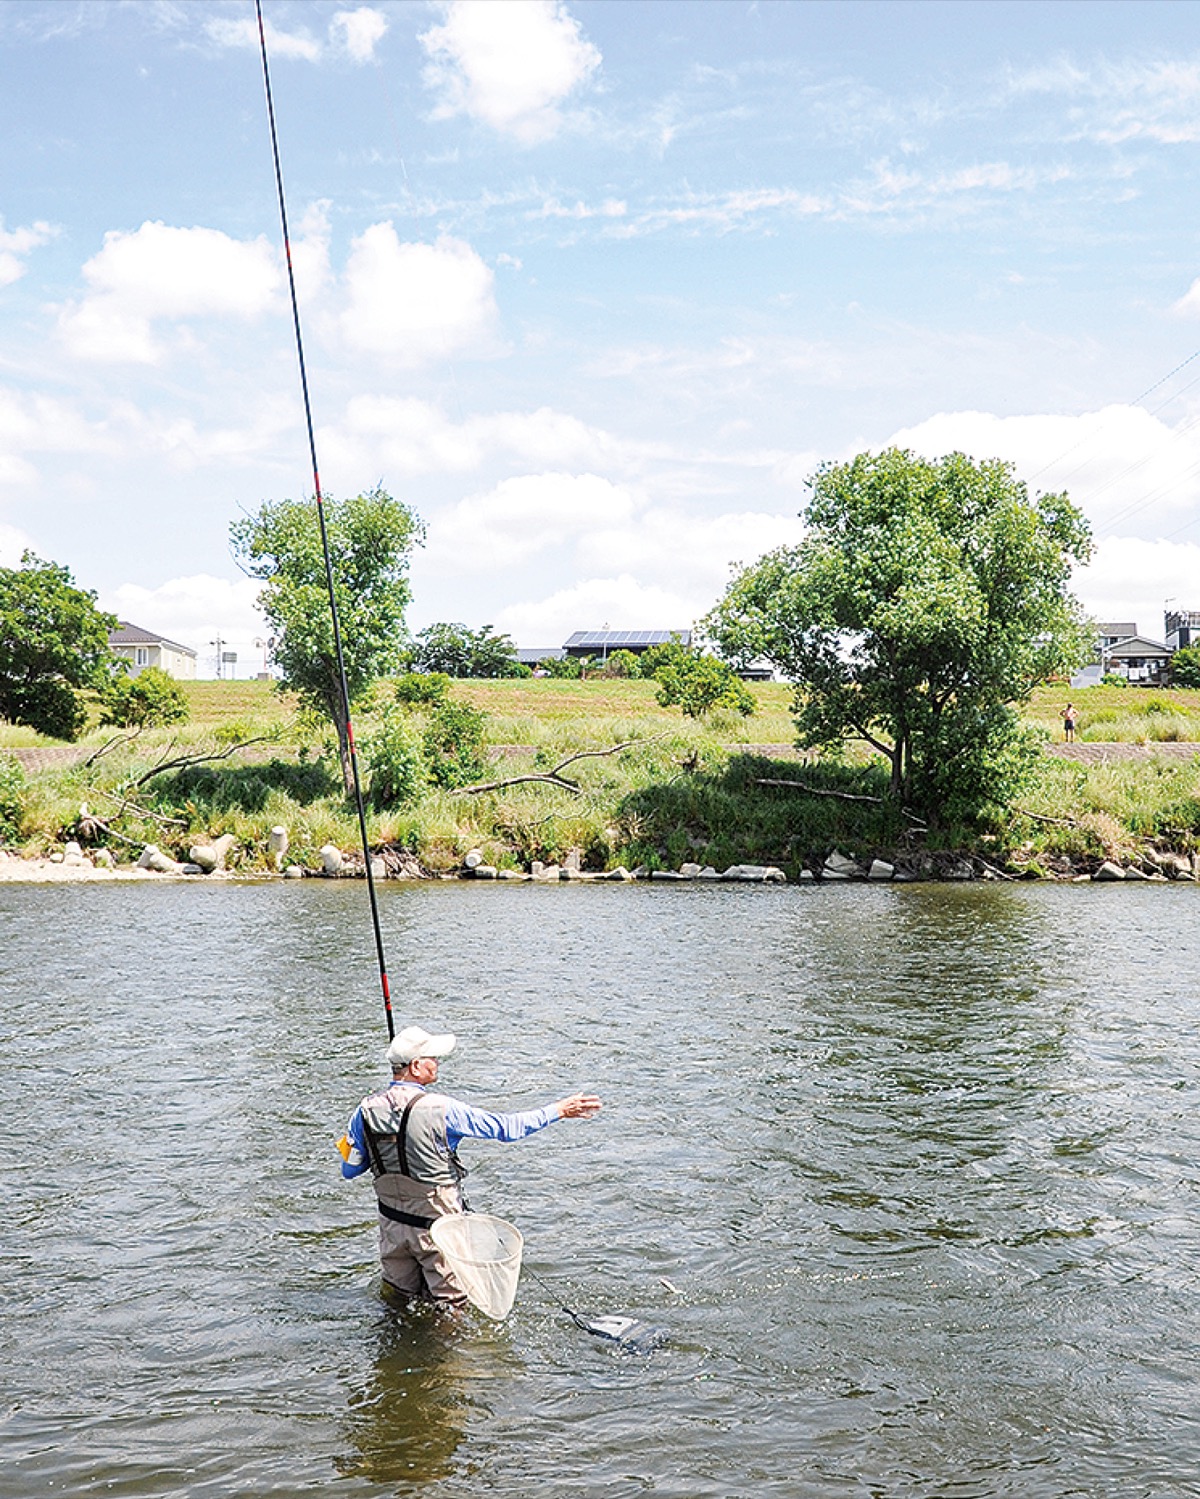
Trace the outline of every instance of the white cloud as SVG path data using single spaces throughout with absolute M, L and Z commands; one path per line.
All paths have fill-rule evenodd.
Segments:
M 262 640 L 266 638 L 266 625 L 253 603 L 261 587 L 259 580 L 244 578 L 231 580 L 203 574 L 173 578 L 153 588 L 127 582 L 99 594 L 100 606 L 126 620 L 198 651 L 197 674 L 203 677 L 215 676 L 216 640 L 220 637 L 224 651 L 236 652 L 239 661 L 231 673 L 243 679 L 262 669 Z
M 149 221 L 133 232 L 116 230 L 106 233 L 103 247 L 82 269 L 90 290 L 81 302 L 68 304 L 59 315 L 59 331 L 74 356 L 108 362 L 156 363 L 164 351 L 154 336 L 153 321 L 204 316 L 253 318 L 269 305 L 281 282 L 274 250 L 262 236 L 252 241 L 238 241 L 217 230 L 202 227 L 180 228 Z
M 542 597 L 524 600 L 501 609 L 493 622 L 497 630 L 510 634 L 519 644 L 532 647 L 561 644 L 574 630 L 607 627 L 676 630 L 690 629 L 696 616 L 691 601 L 665 588 L 641 580 L 626 572 L 610 577 L 586 579 Z
M 12 284 L 23 276 L 26 270 L 24 259 L 34 249 L 48 242 L 54 235 L 55 231 L 49 223 L 42 221 L 12 230 L 5 230 L 0 216 L 0 287 Z
M 1039 415 L 1000 417 L 984 412 L 940 413 L 915 427 L 897 432 L 882 445 L 902 446 L 932 457 L 958 450 L 978 459 L 1000 457 L 1012 462 L 1033 491 L 1065 491 L 1085 511 L 1100 537 L 1114 529 L 1153 540 L 1197 515 L 1200 502 L 1200 416 L 1188 416 L 1173 427 L 1137 406 L 1113 406 L 1075 416 Z
M 1044 95 L 1067 103 L 1071 135 L 1111 145 L 1133 140 L 1172 145 L 1200 141 L 1200 64 L 1172 59 L 1162 61 L 1102 63 L 1089 68 L 1064 59 L 1015 74 L 1008 84 L 1013 95 Z
M 370 7 L 361 6 L 352 11 L 340 11 L 335 13 L 330 24 L 330 35 L 338 39 L 354 61 L 364 63 L 373 60 L 375 47 L 388 30 L 388 21 L 381 12 Z
M 529 146 L 551 138 L 562 126 L 561 103 L 596 72 L 601 60 L 598 50 L 582 36 L 580 25 L 559 0 L 454 0 L 444 7 L 444 22 L 419 37 L 431 59 L 425 73 L 426 82 L 441 95 L 434 118 L 446 118 L 463 114 Z
M 285 32 L 274 26 L 270 20 L 264 20 L 264 30 L 269 56 L 317 62 L 321 56 L 321 45 L 307 31 Z M 232 19 L 228 18 L 209 18 L 205 24 L 205 30 L 210 40 L 223 47 L 258 49 L 260 44 L 257 25 L 253 18 Z
M 494 273 L 465 241 L 443 236 L 435 244 L 401 243 L 391 222 L 373 225 L 353 241 L 346 273 L 347 303 L 339 321 L 342 334 L 351 348 L 374 354 L 396 365 L 411 367 L 431 360 L 467 353 L 486 353 L 495 351 L 498 313 L 494 297 Z
M 1155 640 L 1163 639 L 1165 608 L 1200 609 L 1200 542 L 1147 541 L 1128 537 L 1113 537 L 1102 540 L 1090 565 L 1076 574 L 1074 589 L 1090 613 L 1097 618 L 1135 621 L 1141 633 Z
M 530 413 L 506 412 L 472 417 L 455 424 L 437 407 L 420 399 L 371 395 L 352 398 L 338 423 L 320 433 L 320 444 L 329 472 L 381 474 L 389 480 L 436 472 L 467 473 L 498 457 L 510 457 L 530 468 L 594 466 L 613 459 L 618 447 L 607 433 L 588 426 L 574 417 L 545 407 Z
M 446 512 L 430 519 L 427 550 L 430 569 L 451 573 L 513 567 L 543 551 L 565 544 L 607 524 L 629 524 L 638 502 L 632 492 L 594 474 L 574 475 L 554 472 L 508 478 L 487 493 L 466 498 Z
M 19 566 L 23 553 L 28 550 L 38 553 L 37 544 L 32 537 L 18 528 L 0 523 L 0 567 L 15 567 Z
M 117 444 L 103 426 L 89 423 L 70 405 L 44 394 L 0 388 L 0 483 L 11 485 L 34 483 L 39 475 L 26 455 L 33 453 L 90 453 L 115 450 Z
M 1191 286 L 1184 296 L 1174 303 L 1171 310 L 1177 315 L 1187 317 L 1200 317 L 1200 277 L 1192 282 Z

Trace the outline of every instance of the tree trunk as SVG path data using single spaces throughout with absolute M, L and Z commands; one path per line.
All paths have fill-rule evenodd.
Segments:
M 339 757 L 345 795 L 349 798 L 354 796 L 354 777 L 349 746 L 349 720 L 339 691 L 331 705 L 337 736 Z

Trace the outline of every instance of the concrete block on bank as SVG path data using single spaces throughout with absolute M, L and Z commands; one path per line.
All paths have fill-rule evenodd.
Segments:
M 1112 861 L 1104 861 L 1094 873 L 1093 878 L 1096 881 L 1108 882 L 1113 881 L 1123 881 L 1126 877 L 1125 870 Z
M 569 874 L 577 874 L 581 872 L 582 855 L 580 849 L 571 849 L 566 855 L 563 862 L 563 870 Z
M 181 873 L 184 867 L 168 855 L 164 853 L 155 844 L 148 844 L 139 859 L 137 867 L 148 869 L 154 872 L 169 873 Z
M 823 868 L 821 872 L 821 877 L 822 881 L 848 881 L 853 877 L 845 872 Z
M 703 880 L 720 880 L 721 875 L 712 865 L 701 868 L 696 878 Z
M 191 875 L 202 876 L 205 872 L 198 864 L 191 862 L 186 862 L 180 865 L 180 872 L 185 875 Z
M 1141 869 L 1136 866 L 1131 865 L 1124 870 L 1124 877 L 1126 881 L 1144 882 L 1148 882 L 1151 877 Z
M 101 868 L 112 868 L 116 862 L 115 858 L 111 851 L 107 848 L 100 848 L 95 851 L 92 857 L 92 861 L 95 866 Z
M 473 868 L 470 873 L 473 878 L 483 880 L 495 880 L 497 877 L 497 868 L 493 866 L 481 863 Z
M 536 862 L 531 870 L 533 879 L 540 882 L 559 882 L 562 872 L 560 866 L 556 864 L 546 866 Z
M 755 882 L 786 883 L 786 876 L 782 870 L 773 866 L 751 865 L 735 865 L 728 868 L 721 876 L 723 880 L 733 882 Z
M 828 875 L 835 875 L 851 878 L 863 876 L 865 872 L 855 860 L 841 853 L 839 849 L 833 849 L 824 862 L 824 873 Z
M 798 877 L 801 882 L 814 882 L 816 877 L 813 871 L 807 868 L 802 868 Z
M 892 880 L 895 875 L 895 867 L 891 864 L 878 858 L 874 858 L 869 868 L 867 877 L 869 880 L 886 881 Z
M 531 879 L 531 876 L 520 871 L 505 869 L 498 869 L 496 875 L 497 880 L 525 882 Z
M 217 850 L 210 845 L 198 845 L 192 846 L 189 850 L 189 861 L 199 867 L 200 871 L 206 874 L 214 872 L 218 866 L 219 860 Z
M 668 882 L 676 882 L 683 881 L 686 877 L 677 871 L 671 870 L 655 870 L 651 872 L 650 877 L 653 881 Z
M 305 871 L 303 867 L 296 864 L 291 864 L 283 872 L 284 878 L 289 879 L 301 879 L 305 876 Z
M 484 862 L 483 853 L 478 849 L 471 849 L 465 856 L 463 862 L 466 869 L 471 870 L 478 869 Z
M 643 864 L 636 866 L 632 873 L 632 878 L 635 880 L 648 878 L 650 874 L 649 868 Z
M 268 854 L 275 869 L 279 870 L 282 866 L 282 860 L 288 846 L 288 833 L 286 828 L 280 824 L 272 827 L 268 835 Z
M 322 866 L 322 872 L 327 876 L 335 876 L 341 873 L 344 862 L 341 850 L 332 844 L 326 844 L 319 850 Z
M 679 873 L 682 878 L 689 879 L 695 879 L 701 874 L 702 868 L 698 863 L 692 862 L 685 862 L 680 866 Z

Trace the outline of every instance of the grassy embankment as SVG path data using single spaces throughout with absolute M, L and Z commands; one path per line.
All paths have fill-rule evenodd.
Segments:
M 452 869 L 473 846 L 499 866 L 518 867 L 580 849 L 587 867 L 754 862 L 778 863 L 793 875 L 837 846 L 859 856 L 911 853 L 922 848 L 975 848 L 1011 868 L 1053 869 L 1056 860 L 1131 856 L 1148 842 L 1186 852 L 1200 848 L 1200 759 L 1153 757 L 1155 743 L 1200 743 L 1200 692 L 1101 688 L 1079 694 L 1080 741 L 1145 744 L 1147 759 L 1088 765 L 1049 756 L 1015 812 L 974 840 L 956 828 L 924 833 L 884 807 L 757 786 L 756 777 L 799 777 L 818 788 L 868 794 L 882 789 L 881 763 L 862 756 L 799 768 L 791 750 L 790 690 L 781 684 L 754 685 L 759 712 L 749 719 L 718 718 L 703 727 L 657 705 L 653 683 L 601 680 L 571 682 L 542 680 L 455 683 L 453 695 L 487 712 L 493 780 L 546 772 L 571 755 L 638 741 L 619 753 L 576 760 L 562 772 L 580 784 L 578 794 L 539 781 L 510 786 L 476 797 L 430 789 L 409 809 L 372 809 L 368 827 L 372 843 L 404 845 L 430 870 Z M 76 827 L 82 802 L 113 829 L 109 847 L 130 858 L 149 840 L 181 856 L 202 835 L 235 834 L 235 866 L 262 867 L 267 829 L 279 822 L 289 829 L 292 857 L 311 866 L 326 841 L 353 850 L 358 826 L 339 789 L 328 746 L 266 682 L 185 683 L 192 716 L 187 723 L 112 744 L 113 730 L 90 729 L 75 763 L 26 764 L 12 847 L 33 855 L 59 848 Z M 1062 690 L 1039 691 L 1026 715 L 1050 739 L 1061 739 Z M 221 752 L 232 740 L 271 737 L 207 766 L 150 771 L 161 761 Z M 30 731 L 0 726 L 0 751 L 51 746 Z M 369 735 L 373 715 L 367 710 L 355 719 L 361 742 Z

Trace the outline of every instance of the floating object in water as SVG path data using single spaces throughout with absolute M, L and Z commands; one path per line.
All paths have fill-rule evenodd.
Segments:
M 608 1315 L 587 1319 L 565 1307 L 578 1326 L 592 1335 L 612 1342 L 626 1351 L 641 1353 L 649 1352 L 667 1340 L 667 1328 L 627 1316 Z
M 665 1277 L 659 1277 L 660 1283 L 669 1291 L 676 1295 L 684 1294 L 670 1280 Z

